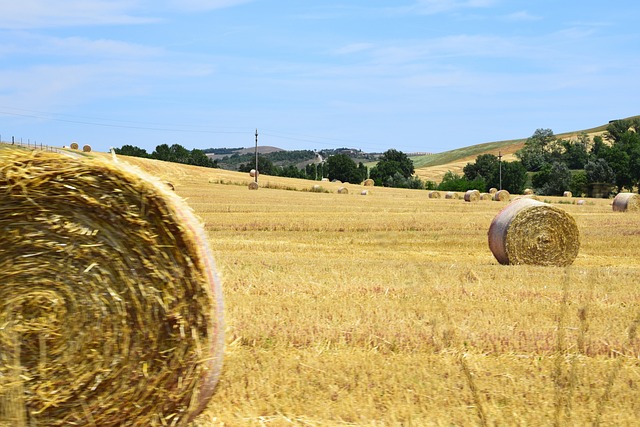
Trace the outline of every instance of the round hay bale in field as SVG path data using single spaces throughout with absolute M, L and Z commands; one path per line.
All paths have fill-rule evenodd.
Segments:
M 259 188 L 259 186 L 257 182 L 253 181 L 249 183 L 248 188 L 250 190 L 258 190 Z
M 457 193 L 449 191 L 450 192 L 445 193 L 445 199 L 458 199 L 458 197 Z
M 313 185 L 311 189 L 312 192 L 322 192 L 322 187 L 319 185 Z
M 253 177 L 257 177 L 255 176 L 259 175 L 259 171 L 258 173 L 255 169 L 251 169 L 249 173 L 250 176 Z
M 322 178 L 321 181 L 324 182 L 329 182 L 329 179 L 327 178 Z
M 613 211 L 621 212 L 630 211 L 640 211 L 640 194 L 632 193 L 618 193 L 615 197 L 612 203 Z
M 494 194 L 498 191 L 497 188 L 490 188 L 489 192 L 490 194 Z
M 577 201 L 577 205 L 581 206 L 585 204 L 585 200 L 582 199 Z
M 570 191 L 564 191 L 563 193 L 563 197 L 570 198 L 572 197 L 572 192 Z
M 90 145 L 84 145 L 82 151 L 87 153 L 92 151 L 92 149 Z
M 489 193 L 480 193 L 480 200 L 484 201 L 488 200 L 492 200 L 493 199 L 493 195 Z
M 579 237 L 579 231 L 575 221 L 568 213 L 554 206 L 529 198 L 524 197 L 507 205 L 493 220 L 490 226 L 488 234 L 489 247 L 496 259 L 502 264 L 524 264 L 554 266 L 562 266 L 571 265 L 577 256 L 580 244 Z
M 438 191 L 431 191 L 428 193 L 428 197 L 432 199 L 440 199 L 441 197 L 441 193 Z
M 363 183 L 364 186 L 375 186 L 375 181 L 372 179 L 366 179 Z
M 532 189 L 528 188 L 524 190 L 523 194 L 526 195 L 532 195 L 534 194 L 534 190 Z
M 73 142 L 70 144 L 70 148 L 74 150 L 78 150 L 79 148 L 79 144 L 77 142 Z
M 369 191 L 367 190 L 362 190 L 360 194 L 364 196 L 368 195 L 369 193 Z
M 496 201 L 509 201 L 510 197 L 510 193 L 506 190 L 498 190 L 493 196 L 493 200 Z
M 349 192 L 347 188 L 345 187 L 340 187 L 337 192 L 339 193 L 337 194 L 348 194 Z
M 206 406 L 213 393 L 221 371 L 224 340 L 224 328 L 221 286 L 204 230 L 186 204 L 159 181 L 124 165 L 90 158 L 79 159 L 55 153 L 12 151 L 3 151 L 0 162 L 0 326 L 0 425 L 67 426 L 71 425 L 128 426 L 187 425 Z
M 480 200 L 480 192 L 477 190 L 469 190 L 465 192 L 464 197 L 464 201 L 467 202 L 476 202 Z

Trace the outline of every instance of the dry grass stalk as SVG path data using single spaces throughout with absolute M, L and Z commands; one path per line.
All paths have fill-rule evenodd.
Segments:
M 618 212 L 633 211 L 640 211 L 640 195 L 635 193 L 618 193 L 614 199 L 612 204 L 613 210 Z
M 493 198 L 493 200 L 498 201 L 509 201 L 510 197 L 510 193 L 506 190 L 500 190 L 496 192 L 495 191 Z
M 0 159 L 0 226 L 4 232 L 0 247 L 0 378 L 0 424 L 18 425 L 22 416 L 29 426 L 99 425 L 104 426 L 184 426 L 205 407 L 214 390 L 222 366 L 223 328 L 221 287 L 202 227 L 184 203 L 161 183 L 133 170 L 89 158 L 78 159 L 58 154 L 5 150 Z
M 441 193 L 438 191 L 431 191 L 428 193 L 428 197 L 431 198 L 436 199 L 440 199 L 441 197 Z
M 579 239 L 579 233 L 575 220 L 566 212 L 558 208 L 530 198 L 522 198 L 511 203 L 498 214 L 492 221 L 488 234 L 490 250 L 501 264 L 522 264 L 564 266 L 572 264 L 577 256 L 580 244 Z
M 476 202 L 480 200 L 480 192 L 477 190 L 469 190 L 465 192 L 464 197 L 464 201 L 467 202 Z

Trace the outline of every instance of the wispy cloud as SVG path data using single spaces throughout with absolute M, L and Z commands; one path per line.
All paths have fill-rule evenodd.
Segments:
M 254 0 L 168 0 L 167 4 L 173 9 L 182 10 L 188 12 L 212 10 L 226 8 L 248 3 L 252 2 Z
M 471 9 L 486 8 L 494 6 L 497 2 L 497 0 L 418 0 L 415 4 L 406 8 L 405 10 L 426 15 L 431 15 L 465 9 Z
M 2 19 L 0 19 L 0 29 L 18 29 L 51 28 L 67 26 L 83 26 L 117 24 L 138 24 L 156 21 L 154 18 L 138 16 L 133 14 L 137 1 L 77 0 L 22 0 L 13 2 L 4 1 L 2 5 Z
M 530 14 L 528 11 L 518 11 L 504 16 L 503 20 L 514 22 L 520 22 L 524 21 L 525 22 L 538 21 L 542 19 L 542 17 Z

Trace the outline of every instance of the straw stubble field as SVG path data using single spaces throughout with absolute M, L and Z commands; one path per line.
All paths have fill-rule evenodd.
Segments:
M 248 191 L 249 175 L 192 168 L 164 169 L 157 163 L 145 164 L 157 175 L 176 184 L 176 190 L 202 219 L 224 284 L 227 339 L 223 373 L 212 401 L 193 426 L 240 426 L 533 425 L 632 425 L 639 419 L 640 341 L 636 333 L 640 320 L 639 214 L 613 213 L 609 200 L 591 200 L 581 207 L 560 198 L 549 200 L 574 216 L 581 234 L 581 248 L 575 263 L 569 268 L 499 265 L 487 246 L 488 225 L 507 202 L 429 199 L 425 191 L 373 188 L 367 196 L 360 195 L 360 186 L 349 186 L 349 194 L 337 194 L 338 184 L 321 183 L 329 192 L 292 191 L 312 188 L 308 181 L 261 177 L 259 191 Z

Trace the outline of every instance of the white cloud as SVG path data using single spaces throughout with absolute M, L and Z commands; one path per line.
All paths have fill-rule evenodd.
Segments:
M 529 22 L 532 21 L 537 21 L 542 19 L 541 17 L 530 14 L 528 11 L 518 11 L 520 12 L 515 12 L 505 16 L 504 19 L 508 21 L 512 21 L 516 22 L 525 21 Z
M 168 0 L 168 5 L 173 9 L 183 10 L 188 12 L 212 10 L 231 7 L 251 2 L 252 0 Z
M 2 19 L 0 19 L 0 28 L 7 29 L 18 29 L 51 28 L 67 26 L 83 26 L 113 24 L 136 24 L 156 21 L 152 18 L 134 16 L 132 13 L 136 6 L 136 1 L 78 0 L 26 0 L 12 1 L 4 0 L 2 6 Z
M 486 8 L 495 5 L 497 1 L 495 0 L 418 0 L 414 5 L 409 8 L 409 10 L 423 14 L 430 15 L 464 9 Z

